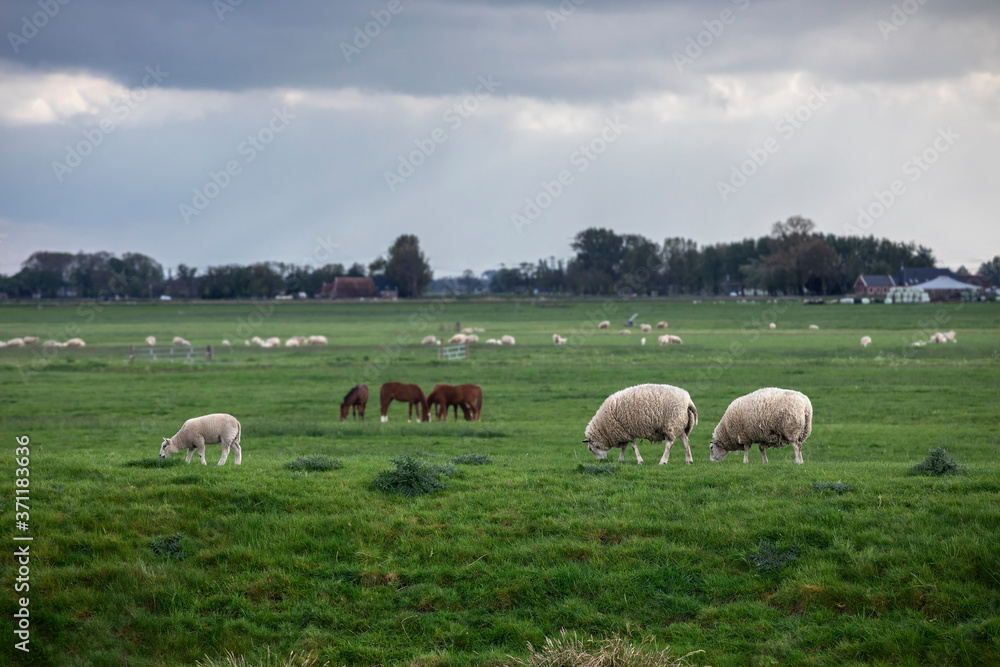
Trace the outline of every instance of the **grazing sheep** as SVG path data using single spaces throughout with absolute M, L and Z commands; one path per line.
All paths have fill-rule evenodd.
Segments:
M 769 329 L 773 330 L 776 329 L 776 323 L 773 323 L 773 322 L 769 324 Z
M 244 342 L 245 346 L 249 346 L 251 345 L 251 341 L 245 339 Z
M 486 341 L 486 344 L 496 345 L 500 345 L 501 343 L 500 341 L 491 338 Z
M 605 321 L 600 322 L 598 325 L 598 329 L 609 329 L 610 327 L 610 321 L 605 320 Z
M 421 345 L 433 345 L 439 343 L 434 335 L 428 335 L 422 339 Z
M 156 344 L 156 340 L 155 336 L 150 336 L 146 337 L 145 342 L 147 346 L 155 346 Z
M 763 388 L 734 400 L 729 406 L 713 433 L 710 449 L 711 461 L 722 461 L 729 452 L 742 450 L 744 454 L 744 463 L 748 463 L 749 451 L 753 444 L 759 444 L 763 463 L 768 462 L 764 449 L 792 444 L 797 465 L 803 463 L 801 446 L 811 433 L 813 411 L 810 399 L 799 391 L 773 388 Z
M 467 338 L 467 334 L 458 333 L 451 337 L 448 342 L 451 343 L 464 343 Z
M 191 347 L 191 343 L 182 337 L 178 336 L 175 336 L 172 341 L 173 346 Z
M 503 335 L 500 340 L 501 345 L 515 345 L 515 337 L 508 335 Z
M 639 325 L 640 327 L 641 332 L 646 333 L 647 333 L 651 332 L 652 328 L 651 324 L 646 324 L 644 323 Z
M 231 342 L 227 339 L 223 339 L 221 344 L 225 347 L 232 347 L 232 346 Z
M 259 336 L 255 336 L 250 339 L 251 343 L 259 346 L 263 344 L 264 342 Z
M 955 343 L 958 342 L 955 339 L 956 331 L 948 331 L 943 334 L 948 341 Z M 25 342 L 28 343 L 29 341 L 28 337 L 25 337 Z
M 0 348 L 3 348 L 7 346 L 7 343 L 4 341 L 0 340 Z
M 567 338 L 562 337 L 557 333 L 553 335 L 553 340 L 554 344 L 559 345 L 566 344 Z
M 911 342 L 911 346 L 925 346 L 929 343 L 927 342 L 929 341 L 919 340 L 912 343 Z
M 474 330 L 473 328 L 474 333 L 484 333 L 485 331 L 485 329 L 480 327 L 474 327 Z
M 190 463 L 192 456 L 197 448 L 202 465 L 207 465 L 205 457 L 205 445 L 218 443 L 222 444 L 222 455 L 217 465 L 224 465 L 232 448 L 235 455 L 235 465 L 241 465 L 241 452 L 240 441 L 241 427 L 239 421 L 231 415 L 223 413 L 216 413 L 187 420 L 176 434 L 170 438 L 163 438 L 159 456 L 163 458 L 182 450 L 187 450 L 186 463 Z
M 640 343 L 643 347 L 646 343 L 646 338 L 644 337 L 642 338 L 641 339 Z
M 87 345 L 83 339 L 76 337 L 78 338 L 73 338 L 66 341 L 65 346 L 68 347 L 84 347 Z
M 869 336 L 865 336 L 861 338 L 860 343 L 863 348 L 867 347 L 871 344 L 872 340 Z
M 34 336 L 26 336 L 22 338 L 26 346 L 27 345 L 31 345 L 36 344 L 39 340 L 39 338 Z M 951 332 L 952 336 L 954 335 L 954 332 Z
M 50 339 L 43 342 L 42 345 L 43 348 L 53 348 L 60 347 L 64 344 L 52 339 Z M 6 344 L 0 341 L 0 347 L 4 347 Z
M 659 464 L 667 464 L 673 441 L 679 437 L 684 445 L 686 463 L 693 463 L 688 437 L 698 420 L 697 410 L 687 391 L 670 385 L 658 384 L 642 384 L 618 391 L 605 400 L 586 428 L 584 442 L 597 459 L 605 459 L 610 448 L 621 447 L 619 462 L 624 460 L 626 445 L 631 445 L 636 455 L 638 464 L 642 464 L 643 460 L 636 444 L 636 440 L 643 439 L 655 442 L 665 439 L 665 450 Z
M 947 337 L 941 332 L 935 332 L 930 338 L 929 343 L 947 343 L 948 341 Z
M 657 328 L 668 328 L 668 323 L 665 321 L 661 321 L 656 324 Z
M 470 334 L 474 333 L 474 329 L 471 327 L 466 327 L 468 328 L 463 328 L 461 331 L 462 334 Z
M 280 347 L 281 342 L 279 337 L 270 337 L 265 341 L 269 347 Z
M 25 342 L 21 337 L 16 337 L 7 341 L 7 346 L 16 347 L 25 347 Z
M 659 345 L 674 344 L 682 344 L 682 340 L 679 336 L 667 334 L 658 337 Z
M 814 324 L 810 324 L 808 328 L 811 330 L 818 330 L 819 328 L 819 326 Z
M 310 335 L 307 340 L 308 344 L 313 345 L 327 345 L 329 340 L 323 335 Z
M 632 331 L 628 329 L 623 329 L 618 332 L 618 333 L 622 335 L 631 335 Z
M 296 347 L 300 346 L 299 341 L 294 337 L 293 337 L 286 340 L 285 345 L 286 348 Z
M 466 336 L 466 342 L 471 343 L 478 343 L 479 339 L 478 335 L 472 334 Z

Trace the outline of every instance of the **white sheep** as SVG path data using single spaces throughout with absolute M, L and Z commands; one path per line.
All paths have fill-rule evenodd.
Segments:
M 776 323 L 773 323 L 773 322 L 769 324 L 769 329 L 773 330 L 776 329 Z
M 911 343 L 911 346 L 915 346 L 919 347 L 927 345 L 928 341 L 920 340 Z
M 697 410 L 687 391 L 670 385 L 658 384 L 642 384 L 623 389 L 609 396 L 602 404 L 586 428 L 584 442 L 597 459 L 605 459 L 610 448 L 621 447 L 619 462 L 624 460 L 626 445 L 631 445 L 639 464 L 644 463 L 636 444 L 637 439 L 644 439 L 652 442 L 665 441 L 665 449 L 659 464 L 667 464 L 674 439 L 680 438 L 684 446 L 686 463 L 693 463 L 688 437 L 698 420 Z
M 221 343 L 223 347 L 232 347 L 232 346 L 231 342 L 227 339 L 223 339 Z
M 43 342 L 42 345 L 43 348 L 55 348 L 66 347 L 66 343 L 64 343 L 51 339 L 50 339 Z M 0 347 L 2 347 L 6 344 L 0 344 Z
M 182 337 L 178 336 L 175 336 L 172 341 L 173 346 L 190 347 L 191 343 Z
M 631 335 L 632 331 L 628 329 L 623 329 L 618 332 L 621 335 Z
M 146 345 L 149 346 L 155 346 L 156 344 L 156 340 L 155 336 L 147 336 L 145 340 Z
M 660 321 L 656 324 L 657 328 L 668 328 L 668 323 L 665 321 Z
M 678 336 L 669 334 L 658 336 L 658 341 L 659 345 L 674 344 L 681 344 L 683 343 L 682 339 Z
M 297 338 L 293 337 L 286 340 L 285 345 L 286 348 L 298 347 L 300 344 Z
M 7 343 L 4 341 L 0 340 L 0 348 L 3 348 L 7 346 Z M 44 348 L 44 345 L 43 346 Z
M 263 344 L 264 342 L 259 336 L 255 336 L 250 339 L 251 343 L 259 346 Z
M 503 335 L 500 340 L 501 345 L 515 345 L 515 338 L 510 335 Z
M 485 331 L 485 329 L 480 327 L 474 327 L 473 332 L 476 333 L 484 333 Z
M 639 325 L 640 327 L 641 332 L 646 333 L 647 333 L 651 332 L 652 328 L 653 327 L 649 324 L 643 323 Z
M 642 337 L 640 343 L 643 347 L 646 343 L 646 338 L 644 337 Z
M 467 334 L 458 333 L 451 337 L 448 342 L 451 343 L 464 343 L 467 338 Z
M 554 344 L 558 345 L 565 344 L 568 340 L 557 333 L 553 333 L 553 340 Z
M 308 337 L 308 343 L 311 345 L 327 345 L 328 343 L 327 338 L 323 335 L 313 335 Z
M 474 333 L 474 329 L 471 327 L 467 327 L 469 328 L 465 328 L 461 329 L 461 333 L 466 334 L 470 334 Z
M 948 341 L 947 337 L 941 332 L 935 332 L 930 338 L 929 343 L 947 343 Z
M 808 328 L 811 330 L 818 330 L 819 328 L 819 326 L 814 324 L 810 324 Z
M 264 342 L 268 343 L 268 347 L 281 347 L 281 341 L 279 337 L 270 337 Z
M 78 338 L 72 338 L 66 341 L 64 346 L 69 347 L 84 347 L 87 345 L 83 339 L 76 337 Z
M 600 322 L 598 325 L 598 329 L 609 329 L 610 327 L 610 321 L 605 320 L 605 321 Z
M 471 343 L 478 343 L 479 339 L 478 335 L 474 334 L 471 334 L 466 336 L 466 342 Z
M 438 341 L 434 335 L 428 335 L 423 338 L 421 344 L 424 345 L 432 345 L 437 344 Z
M 159 456 L 163 458 L 182 450 L 187 450 L 186 464 L 190 462 L 196 448 L 203 465 L 207 465 L 205 457 L 205 445 L 218 443 L 222 444 L 222 455 L 217 465 L 224 465 L 232 448 L 235 455 L 235 465 L 241 465 L 241 452 L 240 441 L 241 427 L 239 421 L 231 415 L 223 413 L 217 413 L 188 419 L 176 434 L 170 438 L 163 438 Z
M 486 344 L 497 345 L 501 345 L 500 341 L 491 338 L 486 341 Z
M 26 346 L 27 345 L 33 345 L 39 342 L 39 338 L 35 336 L 26 336 L 22 338 Z M 953 337 L 954 333 L 955 332 L 951 332 Z
M 943 334 L 948 341 L 955 343 L 957 342 L 955 338 L 956 334 L 956 331 L 948 331 Z M 28 337 L 25 337 L 25 342 L 27 343 L 29 342 Z
M 801 446 L 811 433 L 813 410 L 809 398 L 801 392 L 771 387 L 763 388 L 736 399 L 731 403 L 713 432 L 710 448 L 711 461 L 721 461 L 732 451 L 742 450 L 744 454 L 744 463 L 748 463 L 749 451 L 753 444 L 759 444 L 763 463 L 768 462 L 764 449 L 792 444 L 795 454 L 795 463 L 802 464 Z
M 871 344 L 872 340 L 870 336 L 864 336 L 860 339 L 860 343 L 863 348 L 866 348 Z
M 21 337 L 16 337 L 7 341 L 7 346 L 16 347 L 25 347 L 25 342 Z

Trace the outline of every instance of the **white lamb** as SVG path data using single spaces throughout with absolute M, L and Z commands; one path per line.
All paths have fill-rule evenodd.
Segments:
M 458 333 L 451 337 L 448 342 L 451 343 L 464 343 L 467 338 L 467 334 Z
M 149 346 L 155 346 L 156 344 L 156 338 L 153 336 L 147 336 L 145 340 L 146 345 Z
M 76 337 L 78 338 L 72 338 L 66 341 L 65 346 L 68 347 L 84 347 L 87 345 L 83 339 Z
M 652 328 L 651 324 L 647 324 L 643 323 L 644 324 L 640 324 L 640 328 L 643 333 L 647 333 L 651 332 Z
M 239 421 L 231 415 L 223 413 L 216 413 L 187 420 L 173 437 L 163 439 L 159 456 L 165 459 L 168 455 L 187 449 L 186 463 L 189 463 L 196 449 L 203 465 L 207 465 L 205 457 L 205 445 L 218 443 L 222 444 L 222 455 L 217 465 L 224 465 L 232 448 L 235 455 L 235 465 L 241 465 L 241 452 L 240 441 L 241 427 Z
M 39 342 L 39 338 L 35 336 L 26 336 L 22 338 L 26 346 L 27 345 L 33 345 Z M 954 333 L 955 332 L 951 332 L 953 337 Z
M 262 345 L 264 341 L 258 336 L 255 336 L 250 339 L 251 344 L 258 345 L 258 346 Z
M 943 334 L 948 341 L 955 343 L 958 342 L 955 339 L 956 331 L 948 331 Z M 28 337 L 25 337 L 25 342 L 28 343 L 29 341 Z
M 674 344 L 682 344 L 682 340 L 679 336 L 668 334 L 657 337 L 658 339 L 659 345 Z
M 568 338 L 565 338 L 556 333 L 552 335 L 554 344 L 559 345 L 566 344 Z
M 269 337 L 265 342 L 269 344 L 269 347 L 281 347 L 281 341 L 279 337 Z
M 182 337 L 176 335 L 173 339 L 172 344 L 175 346 L 190 347 L 191 343 Z
M 227 339 L 223 339 L 221 343 L 223 347 L 232 347 L 232 346 L 231 342 Z
M 811 330 L 818 330 L 819 328 L 819 326 L 814 324 L 810 324 L 808 328 Z
M 661 321 L 656 324 L 657 328 L 668 328 L 668 323 L 665 321 Z
M 769 329 L 773 330 L 776 329 L 776 323 L 773 323 L 773 322 L 769 324 Z
M 801 392 L 771 387 L 763 388 L 734 400 L 729 406 L 713 433 L 710 449 L 711 461 L 721 461 L 732 451 L 742 450 L 744 454 L 744 463 L 748 463 L 749 451 L 753 444 L 759 444 L 763 463 L 769 462 L 764 449 L 792 444 L 797 465 L 803 463 L 801 451 L 802 445 L 811 433 L 813 410 L 809 398 Z
M 300 345 L 299 341 L 294 337 L 293 337 L 286 340 L 285 345 L 286 348 L 299 347 Z
M 474 334 L 471 334 L 466 336 L 466 342 L 471 343 L 478 343 L 479 339 L 478 335 Z
M 643 347 L 646 343 L 646 338 L 644 337 L 642 338 L 641 339 L 640 343 Z
M 500 341 L 491 338 L 486 341 L 486 344 L 495 345 L 500 345 L 501 343 Z
M 941 332 L 935 332 L 930 338 L 929 343 L 947 343 L 948 341 L 947 337 Z
M 869 336 L 865 336 L 860 339 L 860 343 L 863 348 L 866 348 L 871 344 L 872 340 Z
M 438 341 L 434 335 L 428 335 L 423 338 L 421 344 L 424 345 L 432 345 L 437 344 Z
M 473 332 L 476 333 L 484 333 L 485 331 L 485 329 L 480 327 L 474 327 Z
M 659 464 L 667 464 L 674 439 L 680 438 L 684 446 L 686 463 L 693 463 L 688 437 L 698 420 L 697 410 L 687 391 L 677 387 L 661 384 L 642 384 L 618 391 L 605 400 L 586 428 L 584 442 L 597 459 L 604 459 L 612 448 L 621 448 L 619 462 L 624 460 L 626 446 L 631 445 L 639 464 L 644 463 L 636 444 L 637 439 L 644 439 L 652 442 L 665 441 L 665 449 Z
M 628 329 L 624 329 L 617 332 L 621 335 L 631 335 L 632 331 Z
M 610 327 L 610 322 L 606 320 L 601 322 L 598 325 L 598 329 L 609 329 Z
M 7 346 L 7 343 L 4 341 L 0 340 L 0 348 L 3 348 Z M 45 346 L 43 343 L 43 347 L 45 347 Z
M 308 343 L 311 345 L 327 345 L 328 343 L 327 338 L 322 335 L 313 335 L 308 337 Z
M 21 337 L 16 337 L 7 341 L 7 346 L 16 347 L 25 347 L 25 342 Z
M 42 345 L 43 348 L 54 348 L 67 347 L 66 343 L 64 343 L 51 339 L 50 339 L 43 342 Z M 0 342 L 0 348 L 6 345 L 0 341 Z
M 461 329 L 461 333 L 466 334 L 470 334 L 474 333 L 474 329 L 471 327 L 467 327 L 469 328 L 465 328 Z
M 500 340 L 501 345 L 515 345 L 515 338 L 510 335 L 503 335 Z

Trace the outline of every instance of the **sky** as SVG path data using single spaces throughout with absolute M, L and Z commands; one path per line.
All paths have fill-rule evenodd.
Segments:
M 817 1 L 770 0 L 377 0 L 370 2 L 207 0 L 5 0 L 0 7 L 0 274 L 14 274 L 33 251 L 144 252 L 169 268 L 274 261 L 309 265 L 367 263 L 385 252 L 399 234 L 416 234 L 437 277 L 570 256 L 574 234 L 591 226 L 644 235 L 655 241 L 678 236 L 709 244 L 767 235 L 773 223 L 800 214 L 825 233 L 871 235 L 930 246 L 942 266 L 975 268 L 1000 252 L 1000 5 L 993 0 Z

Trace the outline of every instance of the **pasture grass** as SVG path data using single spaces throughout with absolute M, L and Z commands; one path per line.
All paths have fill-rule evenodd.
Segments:
M 52 333 L 75 323 L 89 347 L 42 356 L 38 349 L 0 349 L 0 423 L 7 446 L 0 451 L 2 469 L 14 470 L 14 437 L 31 437 L 31 654 L 0 645 L 2 661 L 42 665 L 287 664 L 316 664 L 485 665 L 526 664 L 568 637 L 595 637 L 573 655 L 600 654 L 599 642 L 614 639 L 622 651 L 663 652 L 703 665 L 979 665 L 1000 663 L 1000 320 L 997 305 L 855 306 L 715 302 L 510 299 L 380 304 L 96 304 L 65 307 L 0 305 L 0 338 Z M 675 452 L 669 465 L 598 463 L 580 442 L 585 426 L 607 394 L 640 382 L 664 382 L 688 388 L 699 410 L 690 467 Z M 707 461 L 710 432 L 732 399 L 762 386 L 792 387 L 809 394 L 816 414 L 800 467 L 785 448 L 768 459 Z M 331 346 L 273 350 L 235 346 L 210 363 L 128 364 L 126 346 L 150 335 L 214 344 L 256 313 L 262 313 L 250 336 L 325 334 Z M 407 423 L 405 406 L 392 405 L 387 423 L 378 422 L 377 388 L 389 379 L 421 384 L 475 382 L 484 388 L 483 422 Z M 217 445 L 208 447 L 209 466 L 156 457 L 161 442 L 190 416 L 229 411 L 242 421 L 243 466 L 214 466 Z M 475 346 L 470 361 L 444 363 L 416 342 L 427 333 L 451 333 L 456 322 L 516 336 L 517 347 Z M 437 480 L 448 487 L 414 497 L 379 491 L 371 483 L 404 459 L 449 474 Z M 590 319 L 619 321 L 639 310 L 639 322 L 666 319 L 685 344 L 659 348 L 655 336 L 590 331 Z M 370 384 L 368 420 L 339 421 L 339 400 L 358 381 Z M 914 476 L 911 469 L 939 446 L 968 470 L 962 475 Z M 10 619 L 16 608 L 14 561 L 0 560 L 0 612 Z M 336 459 L 343 467 L 320 475 L 288 469 L 298 457 Z M 956 330 L 959 343 L 913 348 L 910 340 L 930 329 Z M 0 514 L 14 537 L 13 473 Z M 151 544 L 168 545 L 176 537 L 183 559 L 158 556 Z M 782 560 L 780 568 L 759 568 L 747 555 Z M 491 459 L 491 465 L 454 465 L 469 455 Z M 569 346 L 552 346 L 552 332 L 571 337 Z M 657 456 L 663 443 L 639 445 Z

